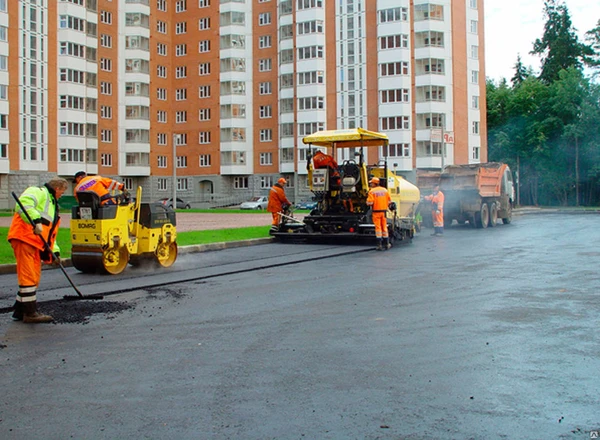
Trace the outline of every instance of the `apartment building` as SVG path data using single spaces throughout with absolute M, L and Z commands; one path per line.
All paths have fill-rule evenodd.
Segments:
M 318 130 L 360 127 L 388 134 L 390 147 L 367 153 L 370 164 L 386 159 L 390 167 L 414 181 L 418 169 L 438 169 L 445 165 L 487 161 L 485 102 L 483 0 L 21 0 L 0 0 L 0 207 L 12 206 L 8 195 L 57 174 L 69 178 L 78 170 L 119 178 L 130 188 L 143 186 L 145 200 L 156 200 L 177 193 L 195 206 L 240 201 L 252 195 L 264 195 L 281 174 L 288 179 L 291 197 L 307 196 L 306 148 L 301 138 Z M 351 150 L 337 160 L 353 160 Z

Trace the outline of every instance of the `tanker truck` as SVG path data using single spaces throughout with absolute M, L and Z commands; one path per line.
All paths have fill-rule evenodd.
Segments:
M 504 224 L 509 224 L 512 219 L 512 212 L 514 201 L 514 185 L 511 171 L 507 164 L 495 162 L 490 163 L 461 165 L 452 165 L 445 167 L 442 172 L 424 172 L 418 173 L 417 182 L 421 191 L 426 193 L 432 189 L 433 185 L 438 184 L 445 197 L 444 208 L 444 224 L 449 227 L 455 219 L 460 224 L 467 222 L 473 227 L 480 228 L 494 227 L 500 218 Z

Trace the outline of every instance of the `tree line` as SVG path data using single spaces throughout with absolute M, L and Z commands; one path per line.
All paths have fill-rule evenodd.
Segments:
M 519 56 L 514 67 L 514 76 L 508 81 L 504 78 L 498 83 L 488 79 L 486 84 L 488 139 L 488 160 L 508 163 L 515 173 L 518 184 L 517 203 L 522 205 L 569 206 L 596 206 L 600 204 L 600 85 L 597 81 L 600 76 L 600 18 L 595 28 L 586 33 L 584 41 L 580 41 L 573 26 L 568 9 L 564 3 L 556 0 L 549 0 L 544 3 L 545 23 L 543 36 L 534 42 L 531 53 L 541 57 L 541 72 L 536 75 L 531 67 L 525 67 Z

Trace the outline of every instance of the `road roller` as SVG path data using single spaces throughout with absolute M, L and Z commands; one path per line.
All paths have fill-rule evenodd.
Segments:
M 177 259 L 176 226 L 175 210 L 158 203 L 141 203 L 142 188 L 138 186 L 135 201 L 124 195 L 116 196 L 116 204 L 102 205 L 97 194 L 88 190 L 77 193 L 78 205 L 73 207 L 70 226 L 72 249 L 71 260 L 74 267 L 83 273 L 99 273 L 118 274 L 124 271 L 128 264 L 134 265 L 151 264 L 161 267 L 170 267 Z

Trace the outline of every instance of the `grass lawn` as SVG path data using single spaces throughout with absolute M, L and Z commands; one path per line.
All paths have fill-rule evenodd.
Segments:
M 261 226 L 257 227 L 249 227 L 228 229 L 180 232 L 177 235 L 177 242 L 178 246 L 182 246 L 202 244 L 235 241 L 268 237 L 270 226 Z M 2 244 L 0 247 L 0 264 L 9 264 L 15 262 L 11 246 L 7 241 L 8 227 L 0 227 L 0 241 Z M 57 241 L 61 251 L 61 258 L 69 258 L 71 254 L 71 248 L 70 233 L 69 229 L 61 228 L 58 234 Z

